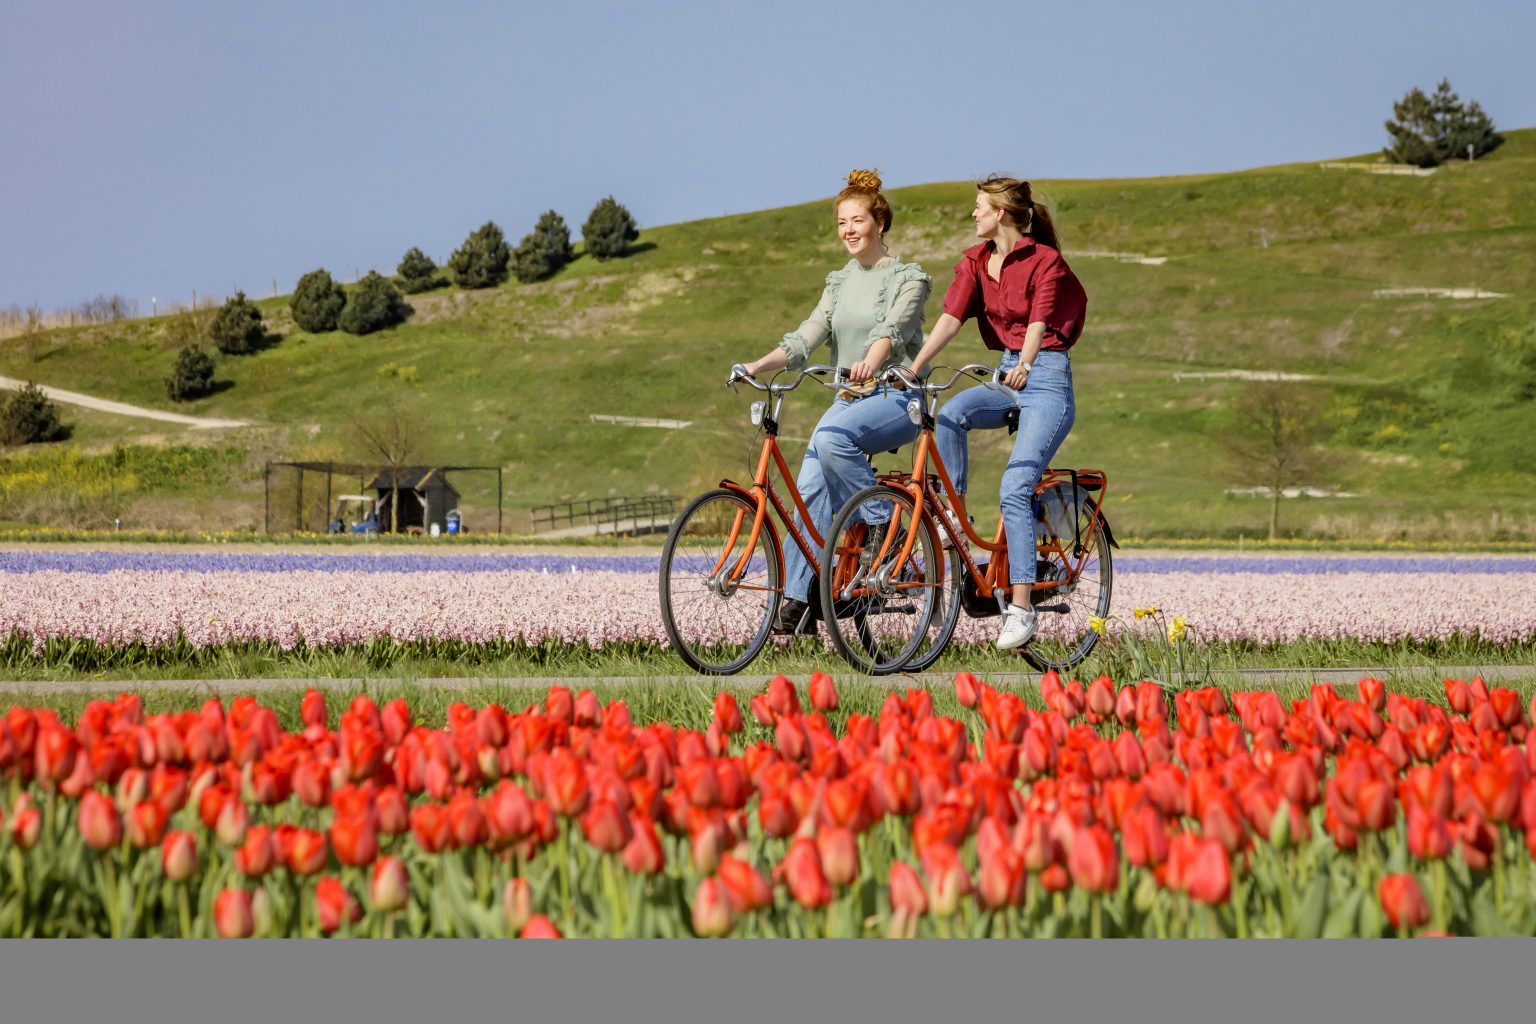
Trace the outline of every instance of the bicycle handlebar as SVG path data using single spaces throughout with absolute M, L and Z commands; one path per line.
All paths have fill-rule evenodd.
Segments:
M 989 365 L 977 363 L 957 368 L 942 366 L 933 369 L 949 369 L 954 371 L 949 380 L 941 384 L 920 381 L 905 367 L 892 367 L 881 378 L 889 383 L 899 383 L 911 390 L 928 395 L 940 393 L 954 387 L 962 376 L 968 376 L 977 379 L 982 385 L 1001 391 L 1000 379 L 1002 371 Z M 991 380 L 984 379 L 983 374 L 991 374 Z
M 796 389 L 809 377 L 818 378 L 814 382 L 833 391 L 837 391 L 845 380 L 843 368 L 825 365 L 814 365 L 806 367 L 798 372 L 792 383 L 773 383 L 763 384 L 755 377 L 747 372 L 743 364 L 738 363 L 732 366 L 726 385 L 734 391 L 736 382 L 742 382 L 759 391 L 780 395 Z M 832 382 L 818 379 L 832 373 L 834 377 Z

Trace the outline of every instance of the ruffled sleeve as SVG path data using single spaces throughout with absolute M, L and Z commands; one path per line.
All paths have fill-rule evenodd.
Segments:
M 828 273 L 822 295 L 816 307 L 795 331 L 785 334 L 779 346 L 788 356 L 787 369 L 800 369 L 807 363 L 811 352 L 827 341 L 832 333 L 832 317 L 847 268 Z
M 910 362 L 923 345 L 924 307 L 932 286 L 932 279 L 916 264 L 897 263 L 884 279 L 876 301 L 875 322 L 867 341 L 872 344 L 881 338 L 890 337 L 892 346 L 892 362 Z

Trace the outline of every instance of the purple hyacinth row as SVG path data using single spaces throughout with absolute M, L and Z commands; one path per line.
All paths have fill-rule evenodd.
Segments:
M 0 551 L 0 573 L 31 573 L 47 571 L 98 574 L 125 570 L 194 573 L 256 572 L 420 573 L 425 572 L 478 573 L 534 572 L 538 573 L 607 572 L 655 575 L 660 564 L 656 555 L 597 555 L 458 554 L 444 555 L 313 553 L 237 554 L 229 553 L 88 551 L 84 552 Z M 1493 576 L 1536 573 L 1536 557 L 1499 556 L 1491 557 L 1459 556 L 1168 555 L 1148 556 L 1121 553 L 1114 562 L 1118 574 L 1203 574 L 1318 575 L 1370 573 Z
M 39 652 L 49 639 L 91 641 L 102 645 L 165 644 L 181 635 L 198 648 L 234 642 L 272 642 L 284 648 L 365 643 L 373 640 L 555 643 L 599 649 L 611 644 L 666 643 L 653 574 L 615 571 L 400 572 L 172 572 L 129 570 L 91 573 L 40 570 L 6 580 L 0 607 L 0 638 L 17 635 Z M 1536 641 L 1536 572 L 1466 575 L 1449 587 L 1440 573 L 1358 572 L 1328 574 L 1117 572 L 1112 613 L 1129 628 L 1157 628 L 1132 621 L 1131 609 L 1151 604 L 1184 618 L 1199 639 L 1267 643 L 1343 639 L 1377 642 L 1443 640 L 1459 635 L 1501 644 Z M 961 619 L 960 642 L 990 643 L 997 621 Z M 1045 615 L 1043 628 L 1049 631 L 1057 617 Z

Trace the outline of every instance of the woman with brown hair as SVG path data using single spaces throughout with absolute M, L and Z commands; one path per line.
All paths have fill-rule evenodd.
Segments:
M 1009 561 L 1011 596 L 996 645 L 1003 650 L 1026 645 L 1039 627 L 1029 596 L 1036 578 L 1035 539 L 1033 499 L 1035 487 L 1074 423 L 1075 407 L 1069 351 L 1083 331 L 1087 295 L 1061 254 L 1048 209 L 1034 201 L 1029 181 L 994 175 L 978 183 L 973 218 L 981 243 L 965 251 L 944 301 L 944 312 L 909 369 L 920 374 L 954 337 L 966 319 L 975 318 L 984 344 L 1001 353 L 1002 382 L 1013 394 L 977 387 L 964 391 L 941 407 L 935 428 L 939 452 L 960 494 L 967 492 L 968 431 L 1004 427 L 1012 410 L 1018 409 L 1018 430 L 1000 488 L 1002 518 L 1010 552 L 1017 552 Z
M 765 356 L 732 369 L 751 376 L 805 366 L 811 353 L 824 343 L 830 345 L 830 361 L 844 370 L 849 383 L 820 420 L 805 453 L 797 484 L 818 532 L 824 533 L 836 511 L 857 491 L 876 482 L 867 455 L 911 443 L 918 431 L 906 415 L 906 396 L 902 390 L 878 382 L 882 374 L 893 366 L 908 366 L 922 346 L 924 307 L 932 281 L 916 264 L 905 263 L 890 254 L 884 239 L 894 220 L 876 171 L 853 171 L 834 202 L 839 236 L 850 257 L 846 265 L 827 275 L 823 293 L 812 314 Z M 796 545 L 786 545 L 784 593 L 776 626 L 779 632 L 797 632 L 805 618 L 814 571 Z M 875 537 L 885 529 L 890 508 L 868 507 L 865 520 Z

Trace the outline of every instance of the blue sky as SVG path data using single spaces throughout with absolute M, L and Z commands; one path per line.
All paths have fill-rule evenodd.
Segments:
M 183 302 L 198 294 L 289 292 L 300 274 L 321 265 L 346 280 L 373 267 L 388 273 L 412 244 L 441 261 L 479 224 L 494 218 L 514 242 L 550 207 L 578 228 L 597 199 L 613 193 L 646 226 L 801 202 L 833 195 L 849 168 L 876 165 L 893 186 L 1006 170 L 1033 178 L 1124 177 L 1215 171 L 1356 154 L 1380 148 L 1393 99 L 1447 76 L 1464 99 L 1478 99 L 1502 129 L 1536 125 L 1536 4 L 1350 0 L 1105 3 L 722 2 L 413 3 L 0 1 L 0 304 L 70 305 L 100 293 Z

